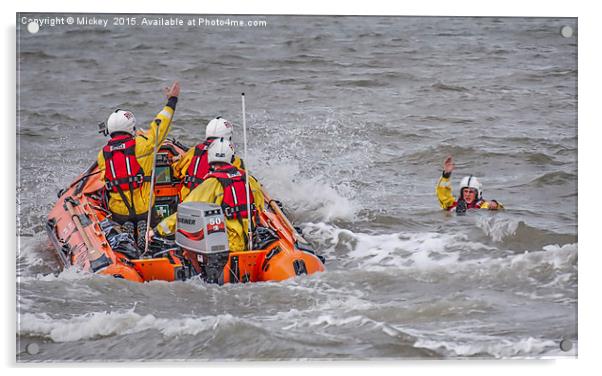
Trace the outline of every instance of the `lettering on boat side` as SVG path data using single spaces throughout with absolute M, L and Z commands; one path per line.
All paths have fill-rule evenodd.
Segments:
M 195 219 L 185 218 L 178 217 L 177 220 L 178 224 L 179 223 L 185 224 L 192 225 L 196 224 L 196 220 Z

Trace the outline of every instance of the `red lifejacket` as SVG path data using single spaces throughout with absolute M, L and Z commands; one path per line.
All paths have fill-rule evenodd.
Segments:
M 107 190 L 118 193 L 122 193 L 126 190 L 132 190 L 141 187 L 144 181 L 150 181 L 150 178 L 145 178 L 144 171 L 136 159 L 135 150 L 136 142 L 134 137 L 130 135 L 117 135 L 111 139 L 103 149 L 103 154 L 105 161 L 105 185 Z
M 471 203 L 470 204 L 466 203 L 466 209 L 480 209 L 481 206 L 484 201 L 485 200 L 476 200 Z M 457 207 L 458 203 L 458 201 L 454 201 L 453 205 L 448 208 L 448 211 L 452 211 L 453 210 Z
M 209 167 L 208 160 L 207 151 L 213 140 L 213 139 L 204 142 L 200 144 L 196 145 L 193 156 L 190 163 L 183 181 L 185 186 L 191 190 L 202 183 L 206 174 L 209 172 Z
M 215 168 L 204 177 L 204 181 L 210 178 L 215 178 L 219 181 L 223 188 L 223 199 L 221 204 L 225 217 L 229 219 L 236 219 L 249 218 L 247 207 L 247 200 L 245 184 L 245 172 L 231 165 L 220 166 Z M 252 191 L 249 189 L 249 196 L 251 211 L 255 213 L 254 197 Z

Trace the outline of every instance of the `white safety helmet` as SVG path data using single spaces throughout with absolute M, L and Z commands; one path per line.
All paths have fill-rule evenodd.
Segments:
M 460 186 L 460 198 L 462 198 L 462 192 L 464 188 L 468 188 L 475 189 L 477 192 L 476 198 L 477 200 L 482 199 L 482 185 L 477 178 L 471 175 L 469 176 L 465 176 L 462 180 Z
M 107 130 L 110 135 L 116 132 L 123 132 L 128 133 L 131 135 L 135 135 L 135 130 L 136 120 L 132 112 L 118 109 L 109 116 L 107 123 Z
M 218 162 L 229 163 L 233 162 L 234 153 L 234 149 L 232 144 L 230 140 L 223 137 L 212 142 L 207 151 L 208 155 L 208 163 L 210 164 Z
M 206 138 L 219 138 L 223 137 L 231 140 L 233 129 L 232 123 L 227 120 L 220 117 L 217 117 L 209 122 L 206 128 Z

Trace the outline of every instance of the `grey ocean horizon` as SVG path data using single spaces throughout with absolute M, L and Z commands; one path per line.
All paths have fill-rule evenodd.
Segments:
M 180 19 L 242 20 L 243 25 L 140 26 L 141 18 L 158 19 L 161 15 L 85 15 L 107 20 L 107 24 L 67 25 L 66 17 L 85 17 L 77 14 L 19 14 L 17 24 L 18 107 L 17 112 L 17 223 L 20 248 L 17 252 L 17 362 L 169 360 L 213 360 L 510 358 L 577 357 L 577 20 L 573 18 L 398 17 L 163 15 Z M 183 85 L 170 135 L 191 146 L 203 139 L 206 122 L 219 115 L 235 123 L 234 143 L 242 154 L 241 92 L 245 92 L 249 143 L 248 167 L 274 197 L 282 201 L 292 219 L 326 259 L 327 272 L 280 282 L 215 287 L 198 281 L 140 284 L 68 270 L 59 274 L 43 225 L 58 193 L 91 163 L 107 140 L 97 133 L 97 124 L 116 108 L 130 109 L 144 128 L 165 103 L 161 89 L 177 78 Z M 502 212 L 476 212 L 460 217 L 441 211 L 434 191 L 444 158 L 451 153 L 458 164 L 452 178 L 455 195 L 462 176 L 474 173 L 484 185 L 484 198 L 500 200 L 507 208 Z M 65 24 L 44 25 L 33 35 L 19 20 L 23 17 L 44 19 L 63 16 Z M 559 30 L 568 24 L 575 33 L 567 39 Z M 559 347 L 563 338 L 574 344 L 568 352 Z M 32 342 L 40 347 L 36 355 L 26 352 Z

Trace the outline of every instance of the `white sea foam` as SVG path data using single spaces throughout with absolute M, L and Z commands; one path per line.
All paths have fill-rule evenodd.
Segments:
M 562 267 L 568 263 L 572 264 L 576 261 L 577 253 L 577 246 L 576 242 L 571 244 L 566 244 L 561 246 L 557 244 L 544 246 L 542 249 L 548 252 L 554 256 L 552 260 L 554 267 L 558 268 Z
M 35 306 L 36 302 L 34 299 L 25 297 L 18 295 L 17 296 L 17 302 L 16 307 L 17 309 L 17 313 L 25 311 L 30 309 Z
M 42 265 L 45 263 L 44 259 L 41 257 L 39 252 L 37 251 L 42 245 L 47 236 L 46 233 L 40 233 L 33 237 L 19 236 L 17 242 L 17 256 L 23 259 L 24 263 L 28 267 L 32 267 Z
M 316 318 L 297 318 L 288 325 L 281 328 L 284 330 L 300 329 L 307 330 L 311 330 L 315 331 L 319 327 L 322 331 L 328 328 L 352 328 L 356 332 L 361 328 L 372 331 L 378 329 L 390 336 L 394 337 L 405 334 L 404 332 L 385 323 L 371 319 L 363 315 L 343 316 L 338 316 L 334 314 L 324 314 L 320 315 Z
M 571 270 L 576 268 L 577 252 L 577 243 L 567 244 L 561 246 L 557 245 L 548 245 L 543 247 L 542 251 L 534 252 L 527 252 L 515 255 L 509 258 L 508 267 L 517 271 L 530 269 L 534 267 L 541 267 L 544 265 L 548 265 L 554 270 Z
M 366 327 L 371 330 L 379 329 L 384 333 L 392 337 L 396 337 L 401 334 L 405 334 L 403 331 L 385 323 L 371 319 L 362 315 L 356 315 L 348 317 L 336 317 L 332 315 L 321 315 L 313 321 L 306 321 L 304 326 L 309 327 L 318 327 L 322 328 L 333 327 L 352 327 L 355 331 L 359 328 Z
M 521 221 L 514 219 L 508 218 L 488 217 L 481 216 L 477 218 L 476 225 L 489 237 L 495 242 L 499 242 L 510 236 L 515 235 L 519 225 Z
M 308 232 L 313 240 L 317 240 L 318 243 L 326 245 L 326 249 L 319 249 L 327 253 L 333 253 L 335 248 L 343 246 L 348 249 L 346 256 L 352 259 L 360 260 L 363 266 L 372 270 L 388 267 L 422 269 L 443 268 L 457 264 L 460 254 L 458 244 L 461 243 L 463 247 L 482 249 L 488 249 L 489 247 L 476 243 L 468 242 L 463 234 L 452 235 L 435 233 L 405 233 L 375 234 L 357 233 L 322 223 L 310 223 L 305 225 L 304 231 Z
M 457 356 L 493 356 L 499 358 L 509 358 L 513 357 L 526 358 L 538 358 L 547 354 L 555 353 L 559 346 L 559 342 L 550 339 L 529 337 L 502 337 L 494 335 L 479 334 L 474 331 L 471 325 L 464 327 L 459 327 L 451 329 L 443 329 L 435 331 L 416 330 L 405 328 L 403 330 L 417 338 L 414 347 L 421 347 L 437 351 L 452 357 Z M 571 353 L 565 353 L 566 356 Z
M 307 223 L 304 228 L 310 238 L 320 244 L 320 251 L 328 255 L 336 254 L 342 264 L 347 259 L 359 262 L 364 270 L 402 270 L 434 274 L 440 276 L 460 272 L 471 278 L 503 281 L 521 278 L 531 280 L 529 273 L 538 268 L 546 271 L 545 267 L 557 274 L 551 277 L 558 284 L 566 283 L 570 278 L 570 274 L 576 266 L 577 244 L 548 245 L 539 250 L 517 254 L 510 252 L 491 254 L 496 248 L 477 242 L 471 242 L 462 234 L 412 233 L 370 234 L 354 232 L 323 223 Z M 472 255 L 482 253 L 481 257 L 461 258 L 468 250 Z
M 357 241 L 357 247 L 348 255 L 354 258 L 361 258 L 372 266 L 393 266 L 401 268 L 412 268 L 423 269 L 435 267 L 439 268 L 448 265 L 454 264 L 458 261 L 459 253 L 455 251 L 449 251 L 448 246 L 455 236 L 424 233 L 410 234 L 406 235 L 397 233 L 395 234 L 376 235 L 360 234 L 356 234 Z
M 420 347 L 424 347 L 429 349 L 441 351 L 442 349 L 449 353 L 450 356 L 473 356 L 481 354 L 485 356 L 490 355 L 499 358 L 521 357 L 522 358 L 536 358 L 559 345 L 551 340 L 543 340 L 530 337 L 513 340 L 496 338 L 488 342 L 481 343 L 474 341 L 467 343 L 463 343 L 448 341 L 435 341 L 423 339 L 417 341 L 413 346 Z
M 307 220 L 331 221 L 337 219 L 352 220 L 355 216 L 358 206 L 351 200 L 352 191 L 348 186 L 339 182 L 330 182 L 319 176 L 311 177 L 302 176 L 299 166 L 290 162 L 270 162 L 269 168 L 263 169 L 261 173 L 262 183 L 273 198 L 282 201 L 286 208 L 291 208 L 297 216 Z
M 141 315 L 131 310 L 116 312 L 95 312 L 83 315 L 57 319 L 45 313 L 34 314 L 25 312 L 20 318 L 20 322 L 17 330 L 19 335 L 32 335 L 45 337 L 57 342 L 67 342 L 118 335 L 130 334 L 152 329 L 156 330 L 169 337 L 183 335 L 195 335 L 206 330 L 215 329 L 218 325 L 238 320 L 227 314 L 215 316 L 180 318 L 158 318 L 151 314 Z
M 38 274 L 30 276 L 23 276 L 19 278 L 20 282 L 42 281 L 46 282 L 59 281 L 71 281 L 84 280 L 94 278 L 113 278 L 108 276 L 103 276 L 84 271 L 75 267 L 69 267 L 56 274 L 55 273 L 43 274 L 38 273 Z

